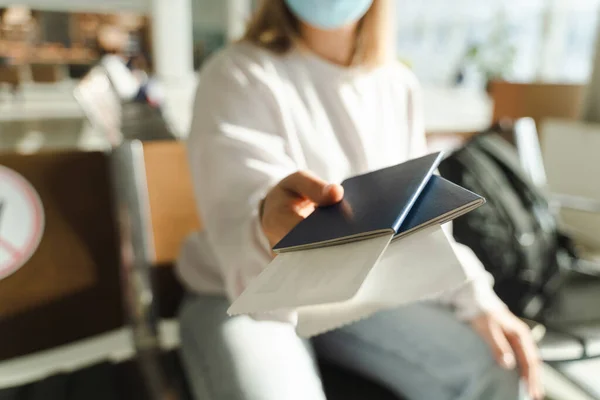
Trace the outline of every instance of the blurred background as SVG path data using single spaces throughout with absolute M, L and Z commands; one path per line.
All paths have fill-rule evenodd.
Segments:
M 186 135 L 196 71 L 211 53 L 242 34 L 246 21 L 257 1 L 247 0 L 176 0 L 169 2 L 143 0 L 69 1 L 41 0 L 25 5 L 0 4 L 0 117 L 3 125 L 46 116 L 71 120 L 74 130 L 76 119 L 83 119 L 82 111 L 71 95 L 74 87 L 106 53 L 121 54 L 128 66 L 144 84 L 156 81 L 156 95 L 165 110 L 165 116 L 178 135 Z M 426 89 L 428 123 L 432 130 L 446 130 L 453 125 L 455 130 L 472 131 L 483 128 L 490 118 L 492 106 L 484 91 L 491 80 L 500 79 L 516 82 L 533 82 L 585 84 L 591 75 L 599 0 L 493 0 L 482 2 L 471 0 L 430 0 L 424 1 L 396 0 L 397 57 L 412 67 Z M 34 148 L 54 145 L 35 128 L 16 133 L 2 128 L 2 147 Z M 460 113 L 446 108 L 446 99 L 455 99 L 458 94 L 460 102 L 450 101 Z M 54 137 L 57 144 L 64 138 Z
M 171 269 L 185 235 L 202 227 L 195 210 L 184 149 L 180 142 L 188 133 L 198 70 L 212 53 L 242 35 L 257 0 L 36 0 L 22 1 L 0 0 L 0 400 L 45 399 L 189 399 L 179 360 L 176 314 L 182 291 Z M 451 151 L 504 117 L 516 122 L 526 116 L 522 135 L 508 140 L 519 147 L 519 156 L 530 177 L 545 190 L 576 201 L 580 211 L 560 211 L 561 217 L 572 223 L 577 239 L 600 255 L 600 157 L 600 121 L 599 0 L 396 0 L 396 57 L 415 72 L 424 88 L 427 137 L 431 148 Z M 600 340 L 582 339 L 593 327 L 595 339 L 600 339 L 600 314 L 591 313 L 577 335 L 556 332 L 545 337 L 546 378 L 550 400 L 600 399 Z M 600 283 L 586 280 L 570 292 L 565 310 L 599 310 Z M 356 397 L 389 399 L 368 384 L 366 389 L 350 386 Z M 350 381 L 344 374 L 324 368 L 324 375 L 344 386 Z

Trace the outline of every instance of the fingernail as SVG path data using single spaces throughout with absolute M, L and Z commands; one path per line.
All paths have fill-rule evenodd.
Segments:
M 507 369 L 510 370 L 514 369 L 516 366 L 516 361 L 514 356 L 510 353 L 507 353 L 502 356 L 502 366 Z
M 333 185 L 331 184 L 327 184 L 323 189 L 323 196 L 326 197 L 330 196 L 330 193 L 333 187 Z

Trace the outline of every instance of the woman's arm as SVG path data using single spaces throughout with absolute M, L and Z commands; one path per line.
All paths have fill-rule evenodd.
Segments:
M 190 136 L 188 140 L 188 153 L 197 203 L 209 241 L 215 253 L 225 281 L 228 297 L 233 298 L 238 296 L 250 280 L 262 271 L 271 259 L 270 245 L 261 228 L 259 217 L 259 203 L 269 190 L 285 177 L 297 171 L 297 165 L 289 155 L 288 144 L 284 138 L 276 102 L 269 90 L 269 82 L 258 62 L 247 56 L 227 50 L 207 64 L 200 78 L 194 108 L 194 114 Z
M 250 280 L 260 273 L 272 259 L 271 248 L 318 205 L 327 205 L 341 200 L 344 191 L 340 185 L 331 185 L 306 171 L 298 171 L 298 164 L 303 165 L 302 160 L 295 162 L 289 154 L 294 153 L 285 137 L 281 113 L 269 86 L 279 83 L 252 59 L 236 53 L 233 58 L 226 53 L 212 62 L 201 76 L 196 100 L 191 134 L 187 145 L 198 206 L 205 225 L 208 239 L 215 254 L 225 282 L 227 293 L 232 300 L 240 295 Z

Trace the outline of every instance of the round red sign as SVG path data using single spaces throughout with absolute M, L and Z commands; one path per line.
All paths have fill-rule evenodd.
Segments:
M 16 172 L 0 165 L 0 280 L 14 273 L 28 261 L 36 250 L 42 238 L 44 227 L 44 213 L 42 204 L 38 194 L 30 183 L 22 176 Z

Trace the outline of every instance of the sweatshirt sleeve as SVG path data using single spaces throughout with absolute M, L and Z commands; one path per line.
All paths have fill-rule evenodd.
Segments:
M 241 54 L 226 54 L 218 54 L 204 69 L 200 76 L 194 107 L 194 115 L 187 147 L 196 199 L 210 245 L 213 249 L 224 279 L 229 299 L 235 299 L 244 289 L 250 280 L 260 273 L 272 259 L 269 244 L 261 229 L 259 218 L 259 202 L 270 188 L 298 169 L 289 155 L 287 142 L 282 134 L 281 119 L 277 104 L 259 63 Z
M 467 282 L 459 288 L 440 297 L 440 301 L 453 307 L 458 317 L 463 320 L 469 320 L 484 312 L 489 312 L 506 307 L 493 290 L 493 278 L 485 269 L 481 262 L 469 247 L 456 242 L 452 235 L 452 223 L 444 224 L 444 230 L 458 259 L 462 265 L 468 277 Z M 424 115 L 422 95 L 417 79 L 411 72 L 403 67 L 403 82 L 408 83 L 408 117 L 410 144 L 410 158 L 421 156 L 427 154 L 427 147 L 425 133 Z

